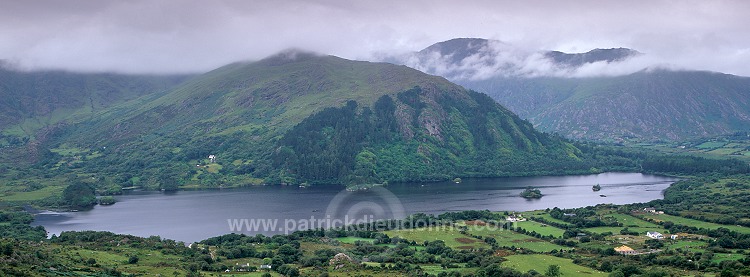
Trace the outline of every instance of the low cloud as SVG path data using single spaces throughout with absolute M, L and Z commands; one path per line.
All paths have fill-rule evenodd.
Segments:
M 564 74 L 527 49 L 547 49 L 568 52 L 584 52 L 594 48 L 628 47 L 643 52 L 653 61 L 693 69 L 710 70 L 750 76 L 750 40 L 746 26 L 750 26 L 750 2 L 689 0 L 676 2 L 664 0 L 634 2 L 585 0 L 572 2 L 545 0 L 518 1 L 476 0 L 465 2 L 434 0 L 392 1 L 345 1 L 309 0 L 271 1 L 218 0 L 209 2 L 193 0 L 133 1 L 40 0 L 36 1 L 4 1 L 0 13 L 0 58 L 27 69 L 53 68 L 80 71 L 108 71 L 140 73 L 204 72 L 228 63 L 245 60 L 258 60 L 287 48 L 298 48 L 352 59 L 369 60 L 378 56 L 372 53 L 404 53 L 421 49 L 433 43 L 459 37 L 478 37 L 505 41 L 518 49 L 493 58 L 503 73 L 509 66 L 527 74 Z M 589 75 L 590 71 L 617 72 L 608 65 L 592 65 L 576 74 Z M 475 72 L 476 77 L 491 73 L 484 66 Z M 481 57 L 467 61 L 466 66 L 483 62 Z
M 671 63 L 666 59 L 654 57 L 653 55 L 639 53 L 620 59 L 612 61 L 597 61 L 584 63 L 580 65 L 572 65 L 556 62 L 546 54 L 549 50 L 532 50 L 497 41 L 489 40 L 486 45 L 475 49 L 474 53 L 467 55 L 463 53 L 441 53 L 437 51 L 432 51 L 404 54 L 394 57 L 384 58 L 384 60 L 403 64 L 428 73 L 446 77 L 453 80 L 468 80 L 472 81 L 483 80 L 498 77 L 521 77 L 525 78 L 542 77 L 555 77 L 578 78 L 628 75 L 639 71 L 656 69 L 687 70 L 695 67 Z M 466 57 L 457 59 L 458 55 Z M 568 53 L 572 54 L 583 54 L 581 53 Z

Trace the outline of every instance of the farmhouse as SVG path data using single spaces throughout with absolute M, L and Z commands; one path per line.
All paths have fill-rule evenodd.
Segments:
M 521 216 L 513 215 L 506 217 L 506 219 L 507 221 L 512 222 L 517 222 L 526 221 L 526 219 Z
M 646 236 L 653 239 L 663 239 L 664 237 L 661 233 L 657 232 L 647 232 Z
M 648 208 L 644 208 L 643 211 L 647 213 L 658 214 L 664 214 L 664 212 L 662 211 L 658 211 L 654 208 L 650 207 Z

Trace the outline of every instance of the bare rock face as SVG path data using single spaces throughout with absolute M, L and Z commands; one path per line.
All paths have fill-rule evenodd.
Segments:
M 347 255 L 343 253 L 337 253 L 333 258 L 329 260 L 329 265 L 334 266 L 335 269 L 339 269 L 342 268 L 347 265 L 350 264 L 354 263 L 353 259 Z

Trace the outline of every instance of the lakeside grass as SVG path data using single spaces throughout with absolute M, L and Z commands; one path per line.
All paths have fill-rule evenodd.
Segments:
M 14 202 L 35 201 L 41 200 L 50 197 L 54 195 L 60 195 L 65 188 L 62 186 L 48 186 L 37 190 L 26 192 L 6 192 L 5 195 L 0 196 L 0 201 Z
M 547 268 L 551 265 L 558 265 L 563 276 L 599 276 L 606 277 L 607 273 L 586 267 L 574 264 L 572 260 L 547 255 L 535 254 L 530 255 L 513 255 L 505 257 L 508 261 L 502 262 L 501 266 L 512 268 L 525 273 L 532 269 L 542 274 L 546 272 Z

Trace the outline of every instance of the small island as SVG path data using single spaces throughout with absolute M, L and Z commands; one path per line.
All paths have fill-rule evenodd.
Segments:
M 110 196 L 104 196 L 100 198 L 99 197 L 98 201 L 100 205 L 113 205 L 115 202 L 116 204 L 116 199 L 114 197 Z
M 593 186 L 592 189 L 594 191 L 599 191 L 601 190 L 601 186 L 598 184 L 597 184 Z
M 542 197 L 543 195 L 540 190 L 532 187 L 527 187 L 520 195 L 521 197 L 529 199 L 537 199 Z

